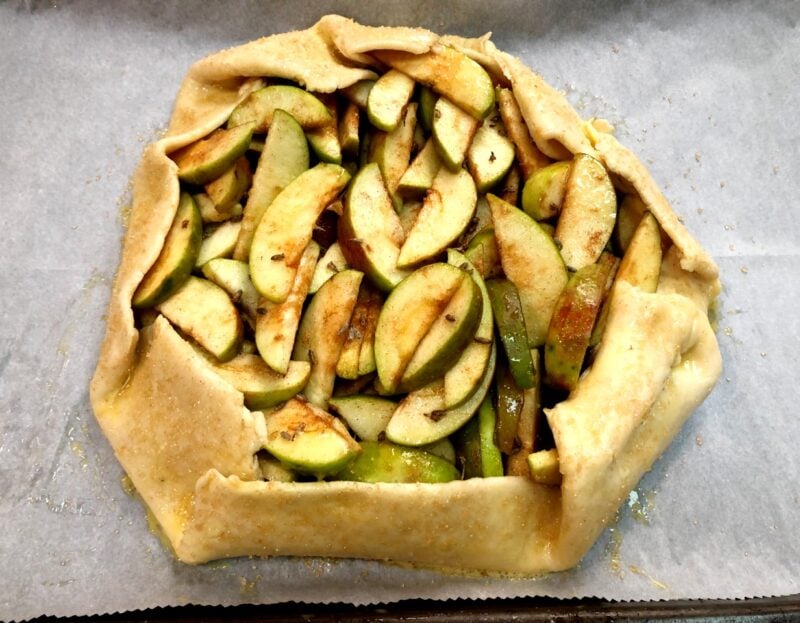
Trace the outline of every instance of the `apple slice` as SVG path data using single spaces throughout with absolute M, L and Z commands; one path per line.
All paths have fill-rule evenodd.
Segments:
M 342 164 L 342 152 L 339 140 L 338 115 L 338 104 L 335 95 L 327 94 L 319 94 L 318 97 L 330 114 L 330 119 L 318 127 L 306 129 L 305 133 L 310 147 L 320 161 L 335 164 Z
M 261 295 L 275 303 L 282 303 L 290 292 L 301 256 L 311 239 L 314 226 L 320 214 L 346 186 L 350 178 L 346 170 L 337 165 L 321 163 L 297 177 L 275 198 L 256 229 L 249 257 L 251 277 L 254 285 Z
M 558 452 L 555 448 L 548 450 L 541 450 L 528 455 L 528 464 L 532 480 L 537 483 L 550 486 L 560 486 L 562 479 Z
M 405 109 L 414 93 L 415 81 L 405 74 L 396 70 L 389 70 L 376 81 L 369 93 L 367 104 L 367 111 L 370 122 L 379 129 L 388 132 L 393 131 L 401 121 Z
M 236 389 L 244 395 L 245 406 L 252 410 L 261 410 L 277 405 L 293 397 L 303 389 L 310 375 L 310 365 L 306 362 L 290 362 L 286 375 L 280 375 L 267 366 L 257 354 L 241 354 L 226 362 L 215 367 L 216 372 Z
M 366 110 L 368 103 L 369 95 L 376 81 L 371 79 L 366 79 L 357 82 L 341 90 L 342 93 L 349 102 L 353 103 L 363 110 Z
M 229 215 L 251 185 L 252 173 L 247 157 L 242 156 L 235 162 L 233 166 L 220 176 L 205 186 L 206 194 L 214 202 L 217 212 Z
M 351 316 L 345 338 L 336 367 L 336 375 L 344 379 L 353 380 L 359 378 L 359 356 L 367 325 L 370 308 L 371 294 L 366 287 L 360 287 L 356 303 Z
M 224 258 L 217 258 L 209 261 L 203 265 L 202 272 L 205 277 L 224 289 L 235 303 L 240 304 L 250 320 L 254 325 L 259 304 L 259 296 L 249 277 L 249 268 L 245 262 Z
M 309 361 L 311 365 L 311 376 L 303 392 L 310 402 L 324 408 L 332 394 L 337 364 L 357 299 L 363 273 L 353 270 L 346 270 L 338 273 L 325 283 L 313 297 L 304 314 L 299 327 L 292 358 L 301 361 Z
M 244 212 L 240 234 L 234 253 L 234 259 L 246 261 L 249 257 L 250 249 L 255 231 L 267 209 L 281 191 L 302 173 L 308 169 L 310 161 L 308 143 L 301 127 L 292 116 L 279 109 L 274 114 L 269 133 L 255 171 Z
M 397 262 L 404 233 L 398 217 L 393 207 L 378 165 L 373 163 L 363 168 L 354 178 L 346 196 L 344 211 L 338 223 L 339 241 L 342 252 L 350 265 L 364 272 L 377 287 L 389 292 L 410 273 L 397 268 Z
M 501 131 L 499 118 L 492 114 L 477 131 L 467 151 L 467 165 L 475 181 L 478 192 L 484 193 L 499 183 L 509 170 L 514 162 L 514 145 Z
M 444 97 L 440 97 L 434 108 L 432 135 L 439 154 L 444 164 L 452 170 L 458 170 L 461 166 L 474 137 L 480 126 L 480 122 Z
M 228 121 L 228 128 L 251 122 L 255 124 L 254 133 L 263 133 L 271 129 L 274 113 L 279 109 L 284 111 L 293 117 L 305 129 L 317 128 L 331 122 L 331 115 L 323 103 L 316 97 L 307 91 L 291 85 L 272 85 L 255 91 L 233 110 Z
M 338 240 L 331 245 L 319 260 L 315 268 L 309 289 L 308 294 L 315 294 L 323 284 L 335 274 L 350 267 L 341 249 Z
M 195 201 L 200 212 L 203 223 L 219 223 L 242 215 L 242 207 L 239 203 L 232 206 L 229 211 L 219 212 L 210 197 L 205 193 L 197 193 L 192 196 Z
M 467 171 L 461 169 L 454 173 L 442 166 L 435 178 L 432 187 L 426 196 L 421 210 L 400 251 L 397 264 L 401 268 L 409 267 L 439 255 L 462 234 L 468 225 L 475 211 L 477 194 L 474 181 Z
M 560 212 L 563 203 L 571 161 L 560 161 L 552 164 L 538 170 L 526 180 L 522 195 L 522 207 L 525 212 L 537 221 L 550 219 Z
M 615 224 L 617 208 L 616 193 L 606 170 L 600 162 L 587 154 L 577 154 L 574 159 L 567 182 L 561 213 L 556 228 L 555 237 L 561 243 L 561 254 L 566 265 L 575 270 L 596 262 L 609 240 Z
M 495 235 L 503 269 L 508 279 L 517 287 L 528 338 L 528 345 L 534 347 L 544 344 L 554 307 L 557 299 L 567 282 L 567 271 L 562 258 L 552 238 L 532 219 L 522 211 L 492 195 L 487 195 L 495 227 Z
M 508 456 L 514 453 L 517 443 L 517 429 L 522 410 L 524 396 L 522 391 L 514 381 L 513 377 L 507 367 L 499 365 L 496 377 L 497 415 L 495 434 L 498 446 L 503 454 Z
M 491 304 L 485 284 L 479 273 L 463 254 L 453 249 L 448 249 L 448 263 L 467 271 L 480 291 L 481 301 L 481 315 L 471 342 L 467 344 L 460 357 L 444 374 L 445 408 L 448 409 L 460 405 L 472 395 L 479 385 L 489 361 L 493 339 L 493 316 Z
M 493 347 L 488 365 L 481 383 L 473 395 L 459 406 L 451 409 L 444 409 L 444 389 L 442 381 L 436 381 L 408 395 L 398 406 L 386 428 L 386 438 L 401 445 L 419 446 L 432 443 L 444 438 L 456 431 L 473 416 L 480 406 L 488 391 L 494 372 L 496 357 Z
M 378 320 L 381 312 L 383 301 L 379 293 L 369 289 L 371 296 L 369 303 L 363 337 L 359 354 L 358 372 L 360 377 L 375 372 L 376 368 L 376 364 L 374 352 L 374 343 Z
M 464 255 L 481 275 L 482 277 L 487 279 L 499 276 L 502 272 L 500 257 L 494 233 L 494 228 L 490 227 L 481 231 L 472 238 L 465 251 Z
M 402 203 L 402 199 L 398 194 L 398 186 L 403 175 L 407 169 L 410 161 L 416 123 L 416 110 L 417 104 L 412 102 L 407 107 L 401 124 L 389 133 L 378 133 L 373 136 L 372 143 L 372 161 L 377 162 L 393 204 L 397 209 Z
M 381 311 L 376 329 L 374 348 L 378 375 L 383 388 L 390 393 L 396 391 L 405 370 L 420 342 L 456 292 L 468 275 L 457 268 L 443 263 L 433 263 L 425 266 L 415 271 L 395 288 L 388 297 Z
M 202 228 L 201 215 L 193 198 L 186 192 L 181 193 L 175 216 L 165 238 L 161 252 L 138 286 L 132 298 L 132 306 L 139 308 L 147 308 L 156 305 L 171 295 L 189 276 L 195 264 L 202 240 Z
M 357 458 L 346 466 L 336 477 L 341 480 L 374 483 L 441 483 L 458 480 L 460 475 L 454 465 L 441 458 L 421 449 L 404 447 L 384 442 L 366 441 L 361 444 L 362 452 Z
M 247 151 L 255 126 L 251 123 L 241 123 L 227 129 L 217 129 L 205 138 L 199 140 L 169 155 L 178 166 L 178 178 L 188 183 L 199 185 L 205 184 L 219 177 L 227 170 Z
M 481 292 L 474 280 L 464 273 L 464 278 L 439 316 L 431 325 L 428 331 L 420 341 L 403 373 L 398 388 L 402 391 L 412 391 L 443 375 L 462 354 L 467 344 L 471 342 L 481 317 L 482 307 L 482 297 Z
M 232 254 L 240 233 L 241 225 L 241 221 L 226 221 L 213 228 L 207 228 L 207 236 L 203 239 L 195 264 L 195 268 L 202 268 L 204 264 L 213 259 L 230 257 Z
M 432 131 L 433 123 L 433 112 L 438 96 L 429 88 L 425 86 L 421 86 L 419 93 L 419 120 L 422 127 L 429 133 Z
M 429 138 L 420 152 L 419 152 L 401 178 L 397 189 L 399 193 L 405 196 L 420 196 L 431 187 L 436 175 L 441 167 L 441 163 L 433 138 Z
M 359 149 L 360 140 L 359 136 L 360 114 L 360 110 L 357 105 L 351 102 L 346 107 L 339 121 L 338 132 L 342 155 L 348 158 L 353 158 L 357 156 Z
M 407 74 L 413 79 L 452 101 L 475 118 L 482 119 L 488 115 L 494 103 L 494 88 L 490 76 L 478 63 L 451 47 L 435 43 L 427 53 L 419 54 L 390 50 L 376 51 L 372 54 L 384 63 Z
M 502 199 L 512 205 L 517 206 L 520 204 L 520 193 L 522 182 L 520 171 L 518 166 L 514 164 L 509 170 L 497 191 L 497 195 Z
M 381 397 L 365 395 L 354 395 L 350 396 L 330 398 L 329 409 L 342 418 L 359 439 L 367 441 L 378 441 L 382 435 L 397 406 L 395 402 Z
M 360 453 L 361 449 L 358 443 L 351 437 L 343 424 L 333 416 L 312 404 L 297 398 L 292 398 L 281 408 L 266 415 L 266 426 L 265 449 L 282 462 L 294 469 L 320 477 L 333 474 L 341 470 Z
M 515 439 L 515 450 L 509 457 L 507 463 L 507 474 L 511 476 L 528 476 L 527 456 L 533 451 L 540 421 L 541 403 L 540 395 L 541 391 L 541 371 L 540 354 L 538 349 L 531 349 L 531 356 L 534 366 L 534 382 L 533 387 L 522 390 L 522 401 Z
M 423 206 L 423 202 L 410 200 L 405 202 L 397 211 L 398 216 L 404 233 L 404 240 L 413 227 Z
M 521 388 L 529 388 L 533 386 L 534 380 L 534 368 L 529 349 L 522 305 L 518 291 L 512 282 L 506 279 L 493 279 L 486 282 L 487 288 L 500 338 L 507 356 L 511 373 L 517 385 Z
M 658 223 L 653 215 L 649 211 L 644 214 L 628 244 L 627 249 L 621 261 L 615 279 L 628 282 L 646 292 L 656 292 L 658 285 L 662 260 L 661 232 Z
M 522 171 L 522 176 L 526 180 L 539 169 L 548 165 L 550 161 L 538 148 L 531 137 L 526 123 L 523 118 L 517 102 L 513 93 L 510 89 L 502 88 L 497 90 L 496 94 L 499 111 L 508 136 L 514 145 L 518 162 Z
M 226 361 L 232 358 L 237 352 L 243 336 L 243 328 L 241 320 L 231 300 L 225 291 L 208 280 L 190 276 L 179 289 L 156 307 L 169 321 L 211 353 L 220 361 Z
M 287 373 L 304 303 L 308 293 L 320 249 L 316 242 L 311 241 L 301 257 L 296 275 L 289 294 L 284 302 L 278 304 L 272 303 L 264 299 L 260 300 L 256 311 L 255 338 L 258 351 L 265 363 L 279 374 Z

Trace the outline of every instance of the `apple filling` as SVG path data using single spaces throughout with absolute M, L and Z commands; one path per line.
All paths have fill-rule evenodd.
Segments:
M 259 463 L 265 479 L 325 478 L 371 482 L 443 482 L 461 478 L 524 476 L 546 485 L 560 484 L 559 459 L 542 410 L 563 400 L 576 386 L 602 340 L 607 310 L 620 281 L 654 293 L 668 239 L 636 194 L 617 187 L 602 162 L 585 153 L 556 162 L 536 148 L 509 85 L 497 83 L 479 63 L 452 47 L 438 46 L 423 55 L 391 51 L 374 52 L 375 65 L 388 68 L 377 80 L 366 80 L 331 94 L 312 93 L 292 83 L 270 84 L 247 95 L 221 127 L 171 155 L 181 184 L 180 204 L 159 256 L 132 297 L 140 327 L 162 314 L 225 381 L 242 393 L 246 407 L 263 413 L 267 432 Z

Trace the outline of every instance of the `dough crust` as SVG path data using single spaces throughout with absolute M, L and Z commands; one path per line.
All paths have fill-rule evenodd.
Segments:
M 190 69 L 179 92 L 166 136 L 146 149 L 135 176 L 133 208 L 107 316 L 107 331 L 91 387 L 91 401 L 98 421 L 136 487 L 162 527 L 179 559 L 192 564 L 239 555 L 289 555 L 354 557 L 393 560 L 431 567 L 533 575 L 570 568 L 580 561 L 630 491 L 663 452 L 686 419 L 711 390 L 721 371 L 721 356 L 707 316 L 708 305 L 719 289 L 717 266 L 679 221 L 640 161 L 611 136 L 582 121 L 564 97 L 516 59 L 497 50 L 487 37 L 472 40 L 439 36 L 418 28 L 369 28 L 338 16 L 326 16 L 310 29 L 268 37 L 206 57 Z M 130 301 L 139 282 L 158 256 L 179 201 L 178 169 L 166 155 L 219 127 L 246 95 L 272 77 L 291 79 L 313 91 L 331 92 L 375 75 L 369 52 L 388 48 L 421 54 L 438 42 L 453 45 L 485 65 L 494 76 L 511 86 L 534 141 L 545 154 L 560 159 L 582 151 L 599 158 L 621 186 L 637 191 L 673 243 L 665 258 L 658 292 L 652 295 L 620 283 L 608 317 L 607 331 L 595 361 L 568 399 L 546 412 L 561 457 L 562 488 L 545 487 L 519 477 L 468 480 L 442 484 L 282 483 L 261 481 L 254 453 L 262 446 L 265 433 L 263 414 L 245 409 L 242 395 L 221 379 L 163 317 L 141 332 L 136 330 Z

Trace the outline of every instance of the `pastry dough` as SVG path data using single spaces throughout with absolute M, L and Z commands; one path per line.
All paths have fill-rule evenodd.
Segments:
M 107 331 L 91 387 L 91 401 L 98 420 L 122 464 L 163 529 L 179 559 L 192 564 L 238 555 L 287 555 L 355 557 L 401 561 L 429 567 L 527 574 L 564 570 L 577 564 L 615 513 L 623 499 L 669 444 L 686 418 L 709 393 L 721 371 L 721 357 L 706 311 L 719 288 L 716 265 L 678 220 L 642 164 L 611 136 L 582 121 L 563 96 L 514 58 L 497 50 L 487 37 L 471 40 L 439 36 L 417 28 L 370 28 L 337 16 L 327 16 L 308 30 L 277 35 L 217 53 L 194 64 L 183 82 L 166 136 L 146 149 L 135 176 L 133 209 L 107 316 Z M 582 152 L 593 155 L 607 167 L 617 185 L 636 191 L 673 243 L 664 259 L 658 291 L 650 295 L 621 282 L 613 298 L 606 333 L 596 358 L 568 399 L 546 412 L 560 454 L 561 488 L 539 485 L 523 477 L 479 478 L 442 484 L 285 483 L 261 481 L 255 454 L 264 445 L 264 415 L 245 409 L 242 394 L 223 381 L 163 317 L 138 332 L 130 301 L 141 279 L 158 256 L 179 201 L 178 169 L 167 154 L 204 136 L 225 122 L 234 107 L 267 78 L 288 78 L 312 91 L 331 92 L 376 75 L 370 51 L 388 49 L 421 53 L 440 42 L 453 45 L 485 65 L 489 73 L 512 88 L 533 140 L 544 153 L 558 159 Z

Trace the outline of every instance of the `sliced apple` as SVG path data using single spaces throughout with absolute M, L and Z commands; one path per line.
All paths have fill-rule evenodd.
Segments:
M 369 95 L 376 81 L 377 80 L 365 79 L 367 80 L 362 80 L 342 89 L 342 93 L 348 101 L 353 103 L 363 110 L 366 110 L 368 103 Z
M 508 279 L 517 287 L 528 337 L 528 346 L 541 346 L 545 340 L 555 304 L 567 281 L 567 271 L 562 258 L 552 238 L 532 219 L 522 211 L 492 195 L 488 195 L 502 267 Z
M 308 293 L 312 294 L 316 293 L 323 284 L 335 274 L 350 267 L 341 249 L 339 242 L 337 241 L 330 246 L 319 260 L 315 268 Z
M 329 409 L 342 418 L 359 439 L 366 441 L 378 441 L 382 437 L 386 427 L 397 406 L 395 402 L 381 397 L 365 395 L 351 395 L 353 396 L 337 397 L 331 398 L 329 402 Z
M 481 292 L 474 280 L 465 273 L 461 283 L 439 316 L 431 325 L 428 331 L 420 341 L 402 375 L 399 386 L 402 391 L 412 391 L 443 375 L 461 355 L 466 347 L 472 340 L 481 317 L 482 307 L 482 297 Z
M 367 104 L 367 111 L 370 122 L 379 129 L 388 132 L 394 130 L 402 120 L 404 111 L 414 93 L 415 81 L 402 72 L 395 70 L 389 70 L 376 81 L 369 93 Z
M 227 129 L 217 129 L 205 138 L 199 140 L 169 155 L 177 163 L 179 179 L 188 183 L 199 185 L 205 184 L 219 177 L 235 163 L 247 150 L 255 127 L 254 123 L 241 123 Z
M 400 251 L 397 263 L 399 267 L 405 268 L 433 258 L 441 253 L 460 236 L 469 224 L 475 211 L 477 194 L 474 182 L 468 172 L 462 169 L 454 173 L 442 166 L 435 178 L 432 187 L 425 197 L 422 208 Z
M 524 399 L 523 392 L 517 385 L 507 367 L 498 365 L 498 371 L 496 377 L 497 415 L 495 434 L 498 446 L 503 454 L 508 456 L 513 454 L 518 443 L 517 438 L 517 430 Z
M 340 146 L 342 155 L 348 158 L 353 158 L 357 156 L 359 150 L 360 140 L 359 136 L 360 114 L 360 110 L 357 105 L 351 102 L 346 107 L 339 121 L 338 129 Z
M 195 264 L 202 240 L 202 227 L 201 216 L 193 197 L 187 193 L 181 193 L 175 216 L 165 238 L 161 252 L 138 286 L 132 298 L 132 306 L 139 308 L 152 307 L 169 297 L 189 276 Z
M 443 263 L 433 263 L 425 266 L 415 271 L 395 288 L 388 297 L 381 311 L 375 333 L 375 358 L 380 382 L 387 392 L 396 391 L 405 370 L 420 342 L 447 305 L 452 297 L 468 275 L 457 268 Z
M 292 398 L 281 408 L 265 415 L 266 427 L 265 449 L 283 463 L 294 469 L 320 477 L 333 474 L 341 470 L 361 452 L 360 446 L 349 434 L 345 426 L 332 415 L 304 400 Z
M 403 175 L 399 182 L 398 193 L 407 196 L 419 196 L 426 192 L 432 185 L 436 175 L 441 167 L 441 162 L 433 138 L 429 138 L 420 152 L 416 156 Z
M 449 438 L 445 438 L 435 442 L 421 446 L 420 445 L 419 449 L 445 460 L 452 465 L 455 465 L 456 461 L 456 457 L 455 448 Z
M 243 327 L 239 315 L 227 293 L 222 288 L 207 280 L 190 276 L 179 289 L 156 307 L 169 321 L 221 361 L 227 361 L 235 355 L 243 338 Z
M 540 421 L 541 403 L 540 395 L 541 389 L 541 373 L 540 354 L 538 349 L 532 349 L 531 355 L 534 366 L 535 381 L 533 387 L 522 390 L 522 406 L 520 412 L 515 439 L 515 450 L 509 457 L 507 463 L 507 474 L 511 476 L 528 476 L 527 456 L 533 451 Z
M 419 93 L 419 120 L 422 127 L 429 133 L 432 131 L 433 123 L 433 112 L 438 96 L 429 88 L 425 86 L 421 86 Z
M 510 371 L 517 385 L 521 388 L 528 388 L 533 386 L 534 380 L 534 370 L 528 345 L 526 328 L 520 295 L 515 285 L 507 279 L 493 279 L 486 282 L 487 289 L 499 335 L 508 359 Z
M 587 154 L 577 154 L 574 159 L 567 182 L 562 208 L 555 231 L 555 237 L 561 244 L 561 254 L 566 265 L 575 270 L 596 262 L 609 240 L 615 224 L 617 209 L 616 194 L 605 167 L 597 160 Z
M 442 483 L 459 479 L 460 474 L 454 465 L 439 457 L 417 448 L 408 448 L 385 442 L 366 441 L 361 443 L 362 453 L 336 476 L 341 480 L 374 483 Z
M 416 201 L 410 200 L 405 202 L 397 211 L 397 214 L 400 220 L 401 225 L 404 232 L 404 240 L 413 227 L 423 206 L 423 201 Z
M 522 181 L 519 166 L 512 165 L 505 177 L 497 192 L 499 197 L 512 205 L 517 206 L 520 204 L 520 192 L 522 185 Z
M 498 477 L 504 476 L 502 457 L 501 453 L 495 442 L 495 428 L 497 416 L 489 396 L 484 398 L 479 409 L 477 419 L 479 430 L 480 449 L 481 459 L 481 470 L 483 478 Z
M 469 170 L 475 181 L 478 192 L 484 193 L 499 183 L 510 169 L 514 160 L 514 145 L 501 131 L 499 117 L 490 116 L 477 131 L 468 149 L 466 158 Z
M 301 127 L 291 115 L 278 109 L 274 114 L 269 133 L 255 171 L 244 212 L 240 234 L 234 253 L 234 259 L 247 261 L 255 231 L 267 209 L 281 191 L 302 173 L 308 169 L 310 161 L 308 143 Z
M 416 110 L 417 104 L 412 102 L 407 107 L 401 124 L 389 133 L 378 133 L 373 136 L 372 143 L 372 160 L 378 163 L 386 186 L 395 208 L 402 206 L 402 199 L 398 193 L 398 187 L 401 179 L 408 167 L 410 162 L 416 123 Z
M 427 53 L 419 54 L 391 50 L 377 51 L 372 54 L 382 62 L 408 75 L 413 79 L 452 101 L 475 118 L 482 119 L 488 115 L 494 103 L 494 89 L 490 75 L 478 63 L 451 47 L 435 43 Z
M 241 221 L 226 221 L 213 228 L 207 228 L 207 235 L 202 241 L 195 265 L 197 268 L 201 268 L 204 264 L 213 259 L 231 257 L 241 229 Z
M 249 268 L 245 262 L 224 258 L 217 258 L 209 261 L 203 265 L 202 272 L 205 277 L 224 289 L 235 303 L 240 304 L 245 311 L 250 321 L 254 323 L 257 315 L 257 309 L 259 305 L 259 296 L 249 277 Z
M 279 374 L 287 373 L 304 303 L 308 294 L 319 253 L 319 246 L 312 240 L 302 255 L 289 295 L 284 302 L 277 304 L 261 299 L 256 310 L 255 338 L 258 351 L 265 363 Z
M 353 380 L 359 378 L 359 357 L 367 326 L 370 309 L 371 294 L 365 285 L 360 288 L 357 300 L 350 319 L 345 338 L 336 367 L 336 375 L 344 379 Z
M 235 206 L 251 186 L 252 174 L 248 159 L 242 156 L 223 174 L 205 186 L 206 194 L 214 202 L 216 211 L 229 217 Z
M 311 239 L 314 226 L 320 214 L 346 186 L 350 178 L 346 170 L 337 165 L 321 163 L 297 177 L 275 198 L 256 229 L 249 257 L 251 277 L 254 285 L 261 295 L 275 303 L 282 303 L 290 292 L 301 256 Z
M 620 256 L 624 254 L 637 227 L 647 209 L 647 207 L 637 194 L 626 194 L 619 205 L 617 217 L 612 239 Z
M 560 465 L 558 453 L 556 449 L 541 450 L 528 455 L 528 464 L 532 480 L 537 483 L 552 486 L 559 486 L 562 481 L 562 476 L 560 472 Z
M 523 118 L 513 92 L 509 89 L 502 88 L 497 90 L 497 98 L 498 108 L 508 136 L 514 144 L 517 158 L 524 179 L 527 179 L 539 169 L 548 165 L 550 161 L 538 148 L 531 137 L 526 123 Z
M 252 410 L 260 410 L 274 406 L 291 398 L 300 392 L 306 384 L 310 374 L 310 365 L 306 362 L 290 362 L 286 375 L 280 375 L 266 365 L 262 359 L 256 354 L 241 354 L 215 368 L 218 374 L 244 395 L 245 405 Z
M 274 113 L 279 109 L 289 113 L 305 129 L 317 128 L 331 122 L 331 115 L 323 103 L 316 97 L 307 91 L 291 85 L 271 85 L 253 92 L 240 104 L 234 109 L 229 118 L 228 123 L 229 128 L 251 122 L 255 124 L 254 133 L 263 133 L 271 129 Z
M 560 161 L 539 169 L 525 181 L 522 196 L 522 209 L 535 220 L 547 220 L 557 215 L 561 211 L 571 164 L 569 161 Z
M 444 164 L 452 170 L 458 170 L 461 166 L 474 137 L 480 126 L 480 122 L 444 97 L 440 97 L 434 108 L 432 135 L 439 154 Z
M 646 212 L 636 228 L 635 232 L 631 238 L 616 274 L 616 279 L 628 282 L 644 291 L 653 293 L 657 290 L 662 260 L 662 252 L 660 228 L 656 219 L 650 212 Z
M 465 256 L 480 274 L 484 278 L 491 278 L 499 276 L 502 272 L 500 257 L 494 233 L 494 228 L 490 227 L 481 231 L 472 238 L 464 253 Z
M 342 151 L 339 139 L 338 114 L 338 105 L 336 97 L 330 94 L 320 94 L 316 96 L 322 101 L 330 114 L 330 119 L 323 124 L 316 128 L 306 129 L 306 137 L 313 152 L 321 162 L 336 164 L 342 164 Z
M 376 364 L 374 352 L 374 343 L 378 320 L 381 312 L 383 301 L 379 293 L 368 289 L 371 294 L 361 347 L 359 354 L 359 363 L 358 372 L 360 377 L 375 372 L 376 368 Z
M 200 212 L 203 223 L 218 223 L 235 217 L 241 216 L 242 212 L 242 208 L 240 204 L 233 206 L 229 212 L 219 212 L 210 197 L 205 193 L 197 193 L 192 196 L 195 201 Z
M 488 391 L 494 373 L 496 356 L 494 347 L 490 355 L 489 364 L 480 385 L 472 396 L 460 405 L 451 409 L 445 409 L 444 387 L 442 381 L 436 381 L 427 386 L 409 394 L 398 406 L 385 430 L 387 439 L 396 443 L 412 446 L 418 446 L 433 443 L 448 436 L 458 429 L 472 417 L 480 406 Z
M 336 367 L 346 335 L 352 313 L 356 303 L 363 273 L 353 270 L 346 270 L 338 273 L 325 283 L 313 297 L 304 314 L 299 327 L 292 358 L 301 361 L 309 361 L 311 365 L 311 376 L 303 392 L 308 400 L 320 407 L 325 408 L 332 394 L 336 373 Z

